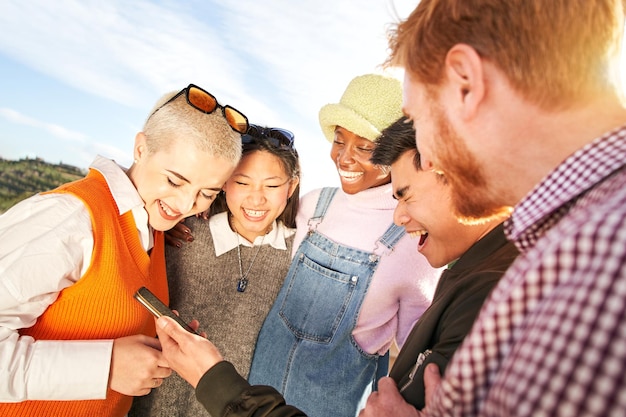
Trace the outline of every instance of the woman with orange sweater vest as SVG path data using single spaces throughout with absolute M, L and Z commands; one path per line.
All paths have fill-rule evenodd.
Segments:
M 107 158 L 97 157 L 84 178 L 20 202 L 0 217 L 0 416 L 125 416 L 134 396 L 147 394 L 172 373 L 161 354 L 152 316 L 132 296 L 139 287 L 146 286 L 167 303 L 168 295 L 164 258 L 163 233 L 184 218 L 207 210 L 241 157 L 241 134 L 249 127 L 246 117 L 232 107 L 219 105 L 213 96 L 196 86 L 191 85 L 176 94 L 167 94 L 159 100 L 135 139 L 133 165 L 126 170 Z

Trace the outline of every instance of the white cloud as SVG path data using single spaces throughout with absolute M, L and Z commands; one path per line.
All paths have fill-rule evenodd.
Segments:
M 416 0 L 327 0 L 305 1 L 281 0 L 242 0 L 227 2 L 200 0 L 173 1 L 111 0 L 104 2 L 97 0 L 1 0 L 0 5 L 0 52 L 46 76 L 81 91 L 137 109 L 149 110 L 159 95 L 194 82 L 214 93 L 222 104 L 231 104 L 246 113 L 253 122 L 286 127 L 296 132 L 296 144 L 301 153 L 304 177 L 303 189 L 307 188 L 307 178 L 319 184 L 337 184 L 337 176 L 328 156 L 329 144 L 324 140 L 317 123 L 317 115 L 321 105 L 338 100 L 351 78 L 362 73 L 377 71 L 386 56 L 385 27 L 396 18 L 394 8 L 402 17 L 415 7 Z M 94 131 L 86 134 L 92 138 L 101 138 L 104 127 L 93 126 Z M 112 145 L 103 151 L 119 154 L 121 146 Z M 53 135 L 51 125 L 38 124 Z M 65 131 L 58 126 L 56 136 Z
M 223 89 L 233 101 L 263 103 L 264 96 L 251 99 L 250 89 L 256 80 L 268 82 L 279 97 L 299 106 L 310 101 L 310 97 L 337 97 L 349 80 L 360 72 L 372 70 L 385 58 L 384 26 L 392 20 L 393 0 L 364 1 L 357 3 L 345 0 L 321 0 L 310 2 L 241 0 L 224 4 L 216 2 L 152 2 L 143 0 L 115 1 L 59 0 L 52 2 L 45 0 L 3 0 L 0 4 L 0 50 L 39 71 L 77 88 L 123 103 L 144 104 L 136 98 L 177 88 L 193 79 Z M 394 2 L 402 4 L 408 0 Z
M 47 132 L 51 135 L 59 139 L 82 142 L 85 141 L 86 137 L 83 133 L 72 131 L 56 124 L 44 122 L 22 114 L 14 110 L 6 108 L 0 108 L 0 116 L 14 123 L 41 129 Z
M 219 38 L 209 25 L 200 25 L 193 16 L 177 15 L 175 10 L 145 1 L 38 1 L 3 1 L 0 5 L 0 25 L 3 29 L 0 35 L 0 47 L 5 53 L 43 73 L 81 90 L 132 106 L 142 105 L 144 99 L 185 84 L 204 69 L 222 82 L 229 83 L 237 67 L 236 55 L 222 47 Z M 217 42 L 205 42 L 214 38 Z
M 270 84 L 278 99 L 299 112 L 303 117 L 315 119 L 322 104 L 338 100 L 349 80 L 360 73 L 375 71 L 386 57 L 385 25 L 393 20 L 391 9 L 393 3 L 389 0 L 355 2 L 346 0 L 323 0 L 312 2 L 295 2 L 287 0 L 260 1 L 250 0 L 242 0 L 226 4 L 230 11 L 231 25 L 236 27 L 242 53 L 259 67 L 249 69 L 248 74 L 257 72 L 260 79 Z

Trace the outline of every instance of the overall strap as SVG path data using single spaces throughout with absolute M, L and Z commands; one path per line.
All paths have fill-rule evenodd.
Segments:
M 309 219 L 308 224 L 310 232 L 311 231 L 315 230 L 317 226 L 322 221 L 325 214 L 328 208 L 338 189 L 337 187 L 324 187 L 321 191 L 319 196 L 315 210 L 313 216 Z
M 374 251 L 379 256 L 384 253 L 388 253 L 392 251 L 397 242 L 404 236 L 406 232 L 404 227 L 395 225 L 393 222 L 388 228 L 384 234 L 380 237 L 376 244 Z
M 378 387 L 378 381 L 380 378 L 388 376 L 389 369 L 390 353 L 389 349 L 384 355 L 379 357 L 378 359 L 375 378 L 372 389 L 373 391 L 377 391 Z

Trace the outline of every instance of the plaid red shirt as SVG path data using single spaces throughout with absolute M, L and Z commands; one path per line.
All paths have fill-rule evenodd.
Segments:
M 506 227 L 507 238 L 514 241 L 522 253 L 499 283 L 485 304 L 472 330 L 454 356 L 429 410 L 429 415 L 444 416 L 626 416 L 626 125 L 599 138 L 570 156 L 534 189 L 516 208 Z

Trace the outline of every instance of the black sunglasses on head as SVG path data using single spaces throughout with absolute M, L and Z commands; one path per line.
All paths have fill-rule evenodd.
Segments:
M 151 117 L 159 110 L 183 94 L 185 94 L 187 103 L 194 108 L 204 113 L 209 114 L 214 112 L 217 108 L 221 108 L 223 115 L 232 129 L 238 133 L 245 134 L 249 127 L 248 119 L 245 115 L 233 107 L 228 105 L 224 106 L 220 105 L 214 96 L 203 89 L 193 84 L 188 84 L 190 85 L 183 89 L 152 112 Z
M 294 134 L 288 130 L 280 128 L 276 128 L 262 127 L 257 125 L 251 124 L 246 134 L 242 135 L 242 144 L 248 144 L 258 142 L 260 139 L 268 142 L 276 148 L 285 148 L 294 149 Z

